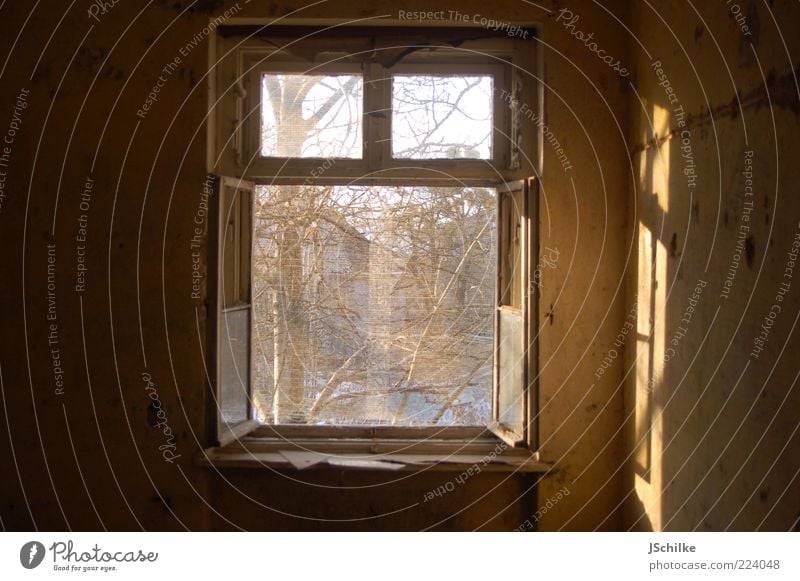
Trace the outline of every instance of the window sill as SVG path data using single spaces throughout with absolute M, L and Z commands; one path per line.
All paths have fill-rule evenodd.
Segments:
M 393 438 L 367 439 L 302 439 L 289 441 L 281 438 L 247 437 L 227 445 L 205 449 L 196 460 L 198 465 L 217 468 L 267 468 L 280 471 L 319 470 L 360 470 L 410 472 L 425 471 L 461 471 L 478 466 L 482 472 L 539 473 L 551 471 L 554 465 L 540 460 L 538 452 L 508 448 L 499 440 L 491 437 L 465 440 L 409 440 Z

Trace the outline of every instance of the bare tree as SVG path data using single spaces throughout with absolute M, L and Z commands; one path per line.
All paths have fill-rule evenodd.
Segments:
M 369 187 L 303 185 L 260 187 L 257 195 L 254 244 L 256 406 L 268 421 L 279 423 L 482 423 L 489 408 L 487 387 L 491 381 L 491 341 L 494 281 L 494 196 L 485 188 Z M 353 139 L 362 112 L 352 110 L 353 96 L 359 89 L 355 77 L 343 78 L 266 75 L 264 83 L 273 119 L 263 138 L 282 156 L 347 157 L 360 139 Z M 468 153 L 480 144 L 447 144 L 437 133 L 450 116 L 456 115 L 475 81 L 467 81 L 448 106 L 454 111 L 435 118 L 431 125 L 419 128 L 433 137 L 427 143 L 421 138 L 414 148 L 418 153 L 425 147 L 438 156 L 447 147 L 461 147 Z M 417 106 L 432 110 L 432 91 L 419 90 Z M 413 91 L 404 91 L 405 105 L 413 106 Z M 331 140 L 331 126 L 341 138 Z

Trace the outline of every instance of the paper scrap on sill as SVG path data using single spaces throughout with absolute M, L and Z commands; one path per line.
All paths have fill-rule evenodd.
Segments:
M 463 455 L 441 456 L 402 454 L 389 458 L 385 456 L 379 458 L 367 457 L 342 457 L 310 451 L 287 451 L 279 451 L 279 454 L 297 470 L 302 470 L 318 464 L 326 463 L 331 466 L 350 468 L 397 470 L 409 465 L 426 466 L 442 463 L 473 464 L 487 464 L 487 457 L 479 455 Z M 512 465 L 522 464 L 520 457 L 505 457 L 498 455 L 490 462 Z

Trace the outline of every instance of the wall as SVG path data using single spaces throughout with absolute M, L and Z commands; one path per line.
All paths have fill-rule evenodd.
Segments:
M 395 475 L 330 472 L 289 474 L 236 470 L 219 473 L 195 466 L 194 457 L 210 443 L 205 376 L 205 306 L 192 298 L 192 238 L 195 217 L 200 216 L 204 176 L 207 52 L 202 28 L 233 3 L 156 0 L 143 8 L 122 2 L 90 18 L 83 8 L 72 11 L 10 3 L 4 6 L 0 34 L 4 54 L 11 54 L 2 71 L 0 131 L 10 122 L 18 92 L 29 91 L 8 164 L 0 218 L 4 273 L 0 283 L 3 322 L 0 332 L 3 408 L 10 430 L 2 432 L 0 515 L 6 529 L 366 529 L 514 529 L 532 516 L 536 509 L 534 478 L 480 474 L 435 503 L 420 504 L 425 492 L 446 482 L 453 475 L 425 473 L 397 480 Z M 538 485 L 538 504 L 547 508 L 538 529 L 614 529 L 622 525 L 622 365 L 594 375 L 625 318 L 619 265 L 625 260 L 626 178 L 626 83 L 556 19 L 557 3 L 470 2 L 457 5 L 462 13 L 543 23 L 545 120 L 564 152 L 544 142 L 541 182 L 543 245 L 557 257 L 543 273 L 540 311 L 541 407 L 542 455 L 559 468 Z M 573 5 L 582 29 L 624 62 L 628 45 L 618 19 L 626 20 L 626 2 L 611 2 L 604 8 L 582 0 Z M 302 16 L 347 18 L 397 14 L 396 3 L 381 0 L 368 6 L 332 1 L 299 12 Z M 276 17 L 300 7 L 292 2 L 242 4 L 236 16 Z M 428 2 L 412 2 L 407 9 L 437 9 Z M 553 505 L 551 500 L 563 486 L 570 492 Z M 147 104 L 147 94 L 158 86 L 157 100 Z M 164 68 L 178 56 L 181 62 L 167 73 Z
M 631 95 L 630 147 L 636 178 L 632 188 L 631 227 L 637 241 L 630 267 L 629 305 L 638 304 L 638 341 L 625 363 L 635 366 L 626 387 L 627 447 L 631 455 L 626 480 L 636 490 L 626 501 L 625 527 L 661 530 L 786 530 L 797 526 L 800 507 L 798 416 L 797 360 L 798 274 L 788 253 L 800 234 L 796 130 L 798 126 L 797 67 L 800 45 L 797 35 L 786 35 L 787 23 L 797 22 L 800 12 L 796 3 L 717 2 L 674 9 L 672 2 L 633 3 L 631 57 L 635 62 L 637 92 Z M 765 345 L 756 344 L 764 325 L 770 329 Z

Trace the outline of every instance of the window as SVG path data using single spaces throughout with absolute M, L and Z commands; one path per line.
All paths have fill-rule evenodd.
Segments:
M 360 75 L 262 74 L 260 81 L 261 122 L 260 155 L 264 157 L 287 158 L 360 158 L 362 154 L 363 79 Z
M 376 48 L 377 39 L 355 34 L 346 41 L 315 38 L 312 43 L 273 38 L 270 50 L 232 37 L 218 66 L 214 126 L 231 130 L 214 132 L 213 170 L 243 177 L 219 177 L 219 206 L 216 259 L 215 325 L 218 439 L 222 445 L 246 434 L 358 435 L 475 437 L 488 428 L 513 447 L 533 443 L 535 349 L 531 348 L 535 318 L 530 277 L 537 254 L 535 235 L 535 180 L 525 178 L 518 150 L 533 139 L 522 140 L 506 95 L 522 93 L 522 82 L 513 72 L 514 40 L 480 38 L 465 48 L 428 40 L 399 55 L 390 33 L 383 38 L 386 49 Z M 362 40 L 370 51 L 356 50 Z
M 252 386 L 256 418 L 267 424 L 301 423 L 314 425 L 483 426 L 491 417 L 493 312 L 496 263 L 495 218 L 496 194 L 492 188 L 371 185 L 287 186 L 256 186 L 255 235 L 253 247 L 253 336 Z
M 392 157 L 396 159 L 444 159 L 467 158 L 492 159 L 493 104 L 494 80 L 493 75 L 424 75 L 418 74 L 392 74 Z

